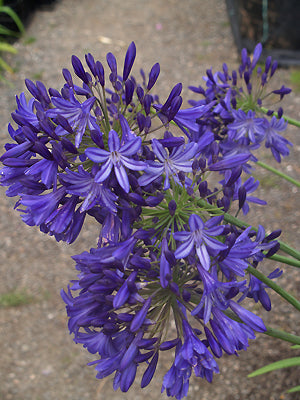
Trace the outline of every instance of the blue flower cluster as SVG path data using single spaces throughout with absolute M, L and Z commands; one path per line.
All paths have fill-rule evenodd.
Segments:
M 205 98 L 199 101 L 190 100 L 190 104 L 194 106 L 205 106 L 204 111 L 197 121 L 202 128 L 197 132 L 196 137 L 202 136 L 208 131 L 214 132 L 217 141 L 224 151 L 230 154 L 234 153 L 249 152 L 253 161 L 257 161 L 252 152 L 264 142 L 266 147 L 270 149 L 277 162 L 281 162 L 281 156 L 289 155 L 289 147 L 292 143 L 279 134 L 286 129 L 287 123 L 282 117 L 283 111 L 281 107 L 275 112 L 272 107 L 286 95 L 290 93 L 291 89 L 283 86 L 279 89 L 268 92 L 267 86 L 277 69 L 277 61 L 272 61 L 271 55 L 266 58 L 264 69 L 258 64 L 262 51 L 262 46 L 260 42 L 254 49 L 252 60 L 248 55 L 246 49 L 242 49 L 241 62 L 238 71 L 233 70 L 230 75 L 227 64 L 223 63 L 223 70 L 213 74 L 211 69 L 206 71 L 207 76 L 203 78 L 206 82 L 206 88 L 190 86 L 191 91 L 200 94 Z M 263 115 L 263 109 L 266 114 L 270 119 Z
M 271 306 L 265 285 L 246 271 L 249 265 L 257 267 L 264 258 L 272 255 L 280 248 L 276 240 L 280 233 L 276 231 L 267 236 L 262 226 L 256 231 L 250 227 L 238 228 L 225 220 L 226 213 L 249 212 L 249 203 L 266 204 L 252 195 L 259 183 L 249 173 L 256 158 L 252 153 L 264 140 L 278 161 L 287 154 L 289 142 L 279 134 L 285 127 L 281 110 L 269 120 L 259 115 L 268 79 L 274 75 L 276 64 L 267 59 L 264 71 L 255 68 L 261 51 L 260 45 L 255 49 L 252 61 L 243 50 L 240 70 L 229 75 L 227 65 L 216 75 L 207 70 L 206 89 L 193 87 L 193 91 L 203 94 L 205 99 L 193 103 L 189 109 L 182 109 L 181 84 L 175 85 L 164 104 L 151 92 L 161 71 L 158 63 L 153 66 L 148 75 L 141 71 L 141 84 L 130 75 L 136 54 L 136 47 L 132 41 L 126 53 L 123 71 L 119 74 L 115 55 L 107 53 L 108 75 L 100 61 L 95 61 L 91 54 L 86 55 L 87 70 L 76 56 L 72 57 L 73 71 L 81 83 L 77 85 L 68 69 L 62 71 L 66 82 L 60 92 L 50 87 L 48 91 L 41 82 L 26 81 L 26 86 L 33 97 L 27 101 L 23 92 L 17 99 L 17 108 L 12 117 L 16 125 L 7 127 L 14 143 L 8 143 L 2 156 L 1 185 L 8 186 L 7 196 L 18 196 L 16 207 L 25 223 L 68 243 L 75 242 L 87 216 L 94 217 L 101 227 L 97 247 L 73 257 L 78 275 L 67 291 L 62 293 L 69 319 L 69 329 L 75 340 L 98 358 L 94 363 L 98 379 L 114 373 L 114 387 L 126 392 L 135 380 L 137 368 L 144 365 L 141 387 L 147 386 L 153 378 L 161 351 L 174 350 L 174 361 L 162 381 L 162 390 L 179 400 L 187 395 L 191 373 L 212 382 L 213 374 L 219 372 L 217 361 L 223 354 L 236 354 L 240 350 L 246 350 L 255 333 L 267 330 L 262 319 L 240 305 L 245 298 L 252 298 L 269 311 Z M 290 91 L 283 87 L 272 93 L 282 97 Z M 209 177 L 216 174 L 218 187 L 210 186 Z M 180 127 L 183 136 L 174 133 L 173 126 Z M 276 269 L 269 277 L 276 278 L 282 273 Z M 256 87 L 251 83 L 254 75 L 260 79 Z M 239 79 L 244 82 L 239 88 Z

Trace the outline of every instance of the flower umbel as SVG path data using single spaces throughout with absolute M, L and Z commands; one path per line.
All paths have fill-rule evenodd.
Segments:
M 81 80 L 81 86 L 76 85 L 69 70 L 63 68 L 64 86 L 60 91 L 52 88 L 47 91 L 41 82 L 25 81 L 32 98 L 27 101 L 23 92 L 17 99 L 17 108 L 12 117 L 16 126 L 10 124 L 8 128 L 12 143 L 7 143 L 1 160 L 0 184 L 8 187 L 6 196 L 17 196 L 16 206 L 26 224 L 39 226 L 40 231 L 72 244 L 79 235 L 87 218 L 93 218 L 100 227 L 95 247 L 74 256 L 77 277 L 61 295 L 66 305 L 69 332 L 74 335 L 74 341 L 83 345 L 97 359 L 89 364 L 94 365 L 98 379 L 114 374 L 113 387 L 126 393 L 135 381 L 138 369 L 144 368 L 140 386 L 146 387 L 154 377 L 161 351 L 174 351 L 174 360 L 162 383 L 162 390 L 179 400 L 188 395 L 189 381 L 192 373 L 212 383 L 214 373 L 220 373 L 217 361 L 224 354 L 235 354 L 248 348 L 250 339 L 255 339 L 255 332 L 266 332 L 262 318 L 243 307 L 245 297 L 261 303 L 266 310 L 271 310 L 271 302 L 267 292 L 268 285 L 249 273 L 250 269 L 257 271 L 264 258 L 274 256 L 280 245 L 275 239 L 279 236 L 278 230 L 267 236 L 262 225 L 256 230 L 236 219 L 240 210 L 246 215 L 252 207 L 266 205 L 265 201 L 252 195 L 260 183 L 250 175 L 257 159 L 253 153 L 264 141 L 278 162 L 289 153 L 290 142 L 281 135 L 287 126 L 280 111 L 270 119 L 263 113 L 262 104 L 268 97 L 265 87 L 277 68 L 268 58 L 264 71 L 258 70 L 256 84 L 251 84 L 262 47 L 257 45 L 251 61 L 244 49 L 239 73 L 234 71 L 229 75 L 227 65 L 217 75 L 207 70 L 206 89 L 193 87 L 193 91 L 204 96 L 203 100 L 190 102 L 193 106 L 182 110 L 181 83 L 175 85 L 164 103 L 152 92 L 160 72 L 159 63 L 154 64 L 147 76 L 141 69 L 141 83 L 130 74 L 137 54 L 133 41 L 128 48 L 120 76 L 116 57 L 108 52 L 106 59 L 108 70 L 89 53 L 85 58 L 87 69 L 76 56 L 71 57 L 74 74 Z M 271 94 L 283 98 L 290 90 L 284 86 Z M 277 268 L 267 279 L 278 278 L 281 274 Z

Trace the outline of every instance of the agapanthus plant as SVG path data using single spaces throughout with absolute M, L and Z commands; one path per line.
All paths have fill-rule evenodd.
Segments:
M 191 373 L 211 382 L 215 373 L 220 373 L 217 361 L 223 354 L 234 354 L 247 348 L 257 332 L 269 332 L 261 319 L 242 304 L 246 297 L 260 302 L 268 311 L 272 308 L 266 289 L 268 285 L 279 292 L 278 287 L 271 279 L 279 277 L 281 272 L 277 269 L 267 277 L 259 272 L 259 264 L 267 257 L 273 257 L 279 248 L 278 231 L 266 236 L 262 225 L 257 229 L 247 226 L 236 218 L 239 212 L 248 213 L 252 202 L 263 206 L 266 202 L 251 195 L 260 183 L 248 175 L 257 159 L 253 154 L 263 140 L 270 147 L 277 161 L 288 154 L 290 142 L 279 134 L 286 127 L 281 110 L 270 120 L 261 115 L 263 95 L 269 78 L 274 74 L 277 65 L 267 60 L 264 72 L 257 70 L 261 88 L 254 90 L 251 79 L 260 54 L 260 45 L 255 49 L 252 62 L 243 50 L 239 77 L 244 83 L 245 88 L 238 90 L 238 73 L 229 74 L 225 64 L 222 72 L 214 76 L 208 70 L 207 89 L 192 88 L 206 97 L 187 109 L 182 109 L 181 83 L 174 86 L 164 103 L 152 91 L 160 72 L 159 63 L 152 66 L 148 76 L 141 70 L 141 83 L 130 75 L 136 55 L 135 43 L 131 43 L 126 53 L 124 65 L 120 76 L 116 59 L 112 53 L 107 54 L 108 71 L 90 54 L 85 55 L 87 69 L 76 56 L 72 57 L 73 70 L 81 83 L 77 85 L 69 69 L 62 70 L 66 83 L 60 91 L 26 79 L 26 86 L 33 97 L 27 101 L 23 92 L 17 99 L 17 110 L 11 115 L 16 126 L 9 125 L 9 132 L 13 142 L 6 144 L 2 158 L 1 185 L 8 186 L 7 196 L 19 196 L 15 206 L 26 224 L 39 226 L 40 230 L 68 243 L 74 242 L 80 233 L 86 217 L 94 217 L 99 224 L 101 231 L 94 248 L 73 257 L 76 263 L 77 277 L 62 294 L 69 319 L 69 329 L 76 343 L 80 343 L 97 358 L 93 363 L 99 379 L 114 373 L 114 388 L 126 392 L 135 380 L 137 367 L 144 369 L 140 386 L 146 387 L 153 378 L 161 351 L 173 352 L 173 363 L 162 380 L 162 391 L 179 399 L 187 395 Z M 272 93 L 282 97 L 290 91 L 284 87 Z M 211 186 L 210 175 L 216 175 L 217 186 Z

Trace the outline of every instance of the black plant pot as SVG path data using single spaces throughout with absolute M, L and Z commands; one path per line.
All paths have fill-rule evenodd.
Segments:
M 33 9 L 42 8 L 50 8 L 54 6 L 54 5 L 57 0 L 28 0 L 29 3 L 30 1 L 31 6 Z
M 300 65 L 300 26 L 299 22 L 300 8 L 300 0 L 226 0 L 227 8 L 235 41 L 239 51 L 245 47 L 248 51 L 252 52 L 256 44 L 260 41 L 263 45 L 265 57 L 269 55 L 275 58 L 283 66 L 296 65 Z

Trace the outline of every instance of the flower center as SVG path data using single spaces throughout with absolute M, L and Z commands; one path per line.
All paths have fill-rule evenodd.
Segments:
M 121 161 L 121 157 L 119 153 L 120 152 L 114 151 L 110 153 L 112 154 L 111 155 L 110 157 L 114 165 L 115 164 L 116 164 L 120 162 Z

